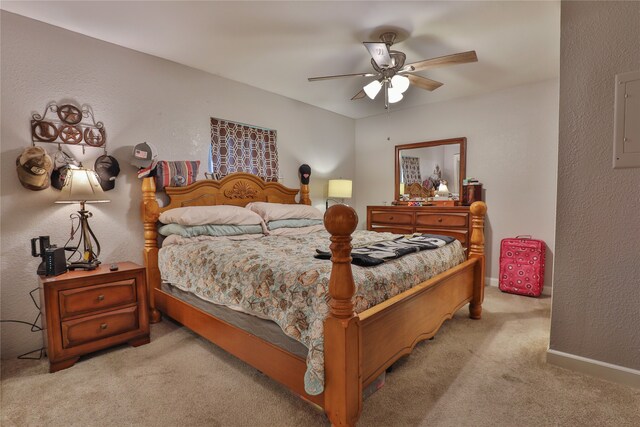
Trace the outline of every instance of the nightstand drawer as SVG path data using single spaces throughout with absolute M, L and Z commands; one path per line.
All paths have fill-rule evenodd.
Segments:
M 416 226 L 432 226 L 455 227 L 466 227 L 468 222 L 468 214 L 464 213 L 416 213 Z
M 63 319 L 78 315 L 115 307 L 136 302 L 136 284 L 135 279 L 125 279 L 125 280 L 78 288 L 60 291 L 59 295 L 60 313 L 61 318 Z
M 374 223 L 397 224 L 402 224 L 411 225 L 413 221 L 413 213 L 395 212 L 379 212 L 373 211 L 371 214 L 371 222 Z
M 121 334 L 138 328 L 138 306 L 132 306 L 125 308 L 108 312 L 93 316 L 89 316 L 62 322 L 62 347 L 67 348 L 80 345 L 84 343 L 95 341 L 115 335 Z

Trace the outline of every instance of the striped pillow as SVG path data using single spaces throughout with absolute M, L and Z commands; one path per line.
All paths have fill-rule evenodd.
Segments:
M 155 178 L 156 186 L 156 191 L 161 191 L 165 186 L 179 187 L 188 185 L 196 181 L 196 179 L 198 172 L 200 161 L 159 161 L 156 168 L 156 174 Z

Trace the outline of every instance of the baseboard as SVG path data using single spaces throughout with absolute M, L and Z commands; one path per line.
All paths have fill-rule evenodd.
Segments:
M 485 283 L 489 286 L 495 287 L 499 287 L 499 282 L 498 278 L 486 277 L 485 278 Z M 547 286 L 543 288 L 542 295 L 551 296 L 552 294 L 552 287 Z
M 637 388 L 640 388 L 640 371 L 579 356 L 550 349 L 547 349 L 547 362 L 551 364 L 575 371 L 610 381 Z

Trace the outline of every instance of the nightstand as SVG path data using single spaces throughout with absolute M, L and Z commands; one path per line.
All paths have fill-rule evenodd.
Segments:
M 109 265 L 102 265 L 93 271 L 75 270 L 53 277 L 39 276 L 43 326 L 51 373 L 72 366 L 79 360 L 80 356 L 126 342 L 133 346 L 138 346 L 149 342 L 149 322 L 146 295 L 145 268 L 132 262 L 120 262 L 116 271 L 110 271 Z

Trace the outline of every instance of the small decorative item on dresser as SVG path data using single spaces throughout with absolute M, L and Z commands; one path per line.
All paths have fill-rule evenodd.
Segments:
M 463 187 L 462 202 L 463 205 L 470 205 L 476 201 L 482 201 L 482 183 L 478 182 L 478 180 L 474 178 L 466 178 L 463 183 Z
M 145 267 L 129 262 L 117 263 L 117 270 L 110 271 L 109 266 L 101 266 L 91 271 L 73 271 L 54 277 L 39 276 L 45 339 L 50 366 L 50 373 L 71 367 L 79 360 L 80 356 L 119 344 L 128 343 L 134 347 L 150 342 L 148 307 L 146 295 Z

